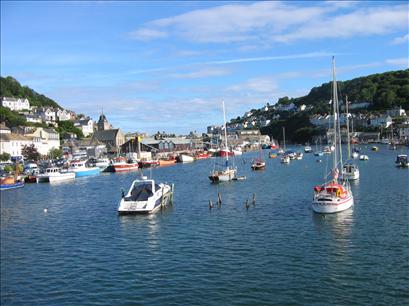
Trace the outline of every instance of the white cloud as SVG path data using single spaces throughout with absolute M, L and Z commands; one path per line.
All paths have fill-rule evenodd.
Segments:
M 409 41 L 409 34 L 407 34 L 405 35 L 400 37 L 396 37 L 392 42 L 392 44 L 395 44 L 393 45 L 408 43 Z
M 409 59 L 407 58 L 395 58 L 393 59 L 388 59 L 384 62 L 389 65 L 396 66 L 404 68 L 409 68 Z
M 208 68 L 204 68 L 199 70 L 183 73 L 179 73 L 171 74 L 170 76 L 175 78 L 186 79 L 194 79 L 210 77 L 217 77 L 227 75 L 231 73 L 230 71 L 226 69 Z
M 276 82 L 275 79 L 268 77 L 261 77 L 257 78 L 252 78 L 242 83 L 233 85 L 228 87 L 226 91 L 240 92 L 244 92 L 250 95 L 254 93 L 259 94 L 273 94 L 276 90 L 277 92 L 278 87 Z
M 374 35 L 380 35 L 393 32 L 400 29 L 406 29 L 408 20 L 406 4 L 400 5 L 364 5 L 354 2 L 342 2 L 312 3 L 308 6 L 285 2 L 272 1 L 241 4 L 231 4 L 218 6 L 206 9 L 196 10 L 171 17 L 154 20 L 145 24 L 132 34 L 139 38 L 152 39 L 173 36 L 181 37 L 189 41 L 203 43 L 244 43 L 249 46 L 269 41 L 276 42 L 291 42 L 297 40 L 302 40 L 326 38 L 342 38 L 355 36 Z
M 139 29 L 130 33 L 130 36 L 135 39 L 140 40 L 150 40 L 154 39 L 167 37 L 167 33 L 165 32 L 153 29 L 146 28 L 142 28 L 140 29 Z

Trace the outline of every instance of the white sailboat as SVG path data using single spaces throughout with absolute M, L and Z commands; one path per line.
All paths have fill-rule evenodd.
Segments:
M 289 164 L 290 163 L 290 159 L 291 159 L 289 155 L 289 153 L 288 155 L 286 151 L 285 136 L 285 127 L 283 127 L 283 150 L 284 154 L 282 158 L 281 159 L 281 163 L 285 164 Z
M 359 179 L 360 174 L 358 166 L 356 165 L 351 157 L 350 139 L 349 128 L 349 122 L 348 105 L 349 103 L 347 97 L 346 98 L 345 102 L 346 106 L 346 116 L 347 136 L 347 142 L 348 146 L 347 150 L 348 154 L 348 159 L 342 168 L 342 179 L 345 180 L 355 180 Z
M 335 74 L 335 60 L 333 57 L 333 103 L 334 121 L 333 125 L 334 131 L 334 143 L 335 149 L 333 153 L 333 166 L 331 172 L 326 177 L 324 184 L 314 187 L 314 193 L 312 205 L 313 211 L 319 213 L 335 213 L 348 209 L 353 205 L 354 201 L 353 195 L 348 181 L 338 181 L 339 172 L 339 167 L 343 166 L 342 159 L 342 152 L 340 126 L 338 111 L 339 108 L 338 103 L 337 84 Z M 329 176 L 333 177 L 328 180 Z
M 234 180 L 237 180 L 237 168 L 229 165 L 229 154 L 225 154 L 225 166 L 222 168 L 218 169 L 214 168 L 212 172 L 210 173 L 209 178 L 210 179 L 212 183 L 216 183 Z M 223 107 L 224 123 L 224 127 L 225 149 L 228 149 L 227 135 L 226 118 L 224 100 L 222 103 Z

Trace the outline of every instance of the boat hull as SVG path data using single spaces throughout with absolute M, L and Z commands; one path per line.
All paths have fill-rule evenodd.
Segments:
M 149 214 L 154 213 L 160 209 L 160 208 L 169 204 L 171 200 L 171 195 L 172 191 L 170 185 L 163 185 L 163 187 L 159 190 L 146 201 L 127 201 L 123 198 L 120 203 L 118 210 L 118 214 L 122 215 L 139 214 Z
M 16 183 L 8 184 L 0 184 L 0 189 L 1 191 L 13 189 L 24 187 L 24 182 L 14 182 Z
M 135 171 L 139 169 L 139 165 L 137 164 L 128 164 L 124 165 L 113 165 L 113 172 L 122 172 Z
M 344 199 L 335 197 L 327 198 L 331 200 L 323 200 L 318 197 L 314 198 L 314 200 L 312 203 L 312 207 L 313 211 L 317 213 L 328 214 L 340 212 L 348 209 L 353 206 L 354 202 L 353 196 L 351 195 L 350 195 Z
M 75 177 L 84 177 L 89 176 L 96 175 L 100 173 L 101 169 L 97 167 L 93 167 L 95 168 L 91 168 L 79 170 L 76 169 L 72 170 L 75 174 Z

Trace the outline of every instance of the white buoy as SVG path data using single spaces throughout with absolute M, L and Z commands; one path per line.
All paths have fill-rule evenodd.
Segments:
M 44 213 L 47 213 L 48 211 L 48 209 L 46 207 L 44 210 Z

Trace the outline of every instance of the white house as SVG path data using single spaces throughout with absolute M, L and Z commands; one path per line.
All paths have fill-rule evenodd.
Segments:
M 6 97 L 2 97 L 2 106 L 5 107 L 6 107 L 13 111 L 29 110 L 30 108 L 29 100 L 27 99 L 20 98 Z
M 25 115 L 26 120 L 27 122 L 36 123 L 40 123 L 42 122 L 42 118 L 39 116 L 35 114 L 27 114 L 29 115 Z
M 53 108 L 47 107 L 41 107 L 36 110 L 36 115 L 40 116 L 43 122 L 55 122 L 57 118 L 56 113 L 56 112 Z
M 60 142 L 59 135 L 54 129 L 48 128 L 36 128 L 36 130 L 30 134 L 24 135 L 29 138 L 30 138 L 32 142 L 35 146 L 40 154 L 45 155 L 47 155 L 51 149 L 60 147 Z
M 58 109 L 56 112 L 56 117 L 57 117 L 59 121 L 66 121 L 74 119 L 74 115 L 71 111 L 64 109 Z
M 94 121 L 89 118 L 86 119 L 78 120 L 74 121 L 74 126 L 82 130 L 84 136 L 86 137 L 94 133 Z
M 305 111 L 306 110 L 306 106 L 307 105 L 303 104 L 299 107 L 299 111 Z
M 277 107 L 277 110 L 280 111 L 293 111 L 297 108 L 294 103 L 291 103 L 287 105 L 281 105 Z
M 31 139 L 28 138 L 22 135 L 11 133 L 5 133 L 1 135 L 0 142 L 0 154 L 7 153 L 11 155 L 11 157 L 20 157 L 22 156 L 21 151 L 23 146 L 27 145 L 31 145 L 32 143 Z

